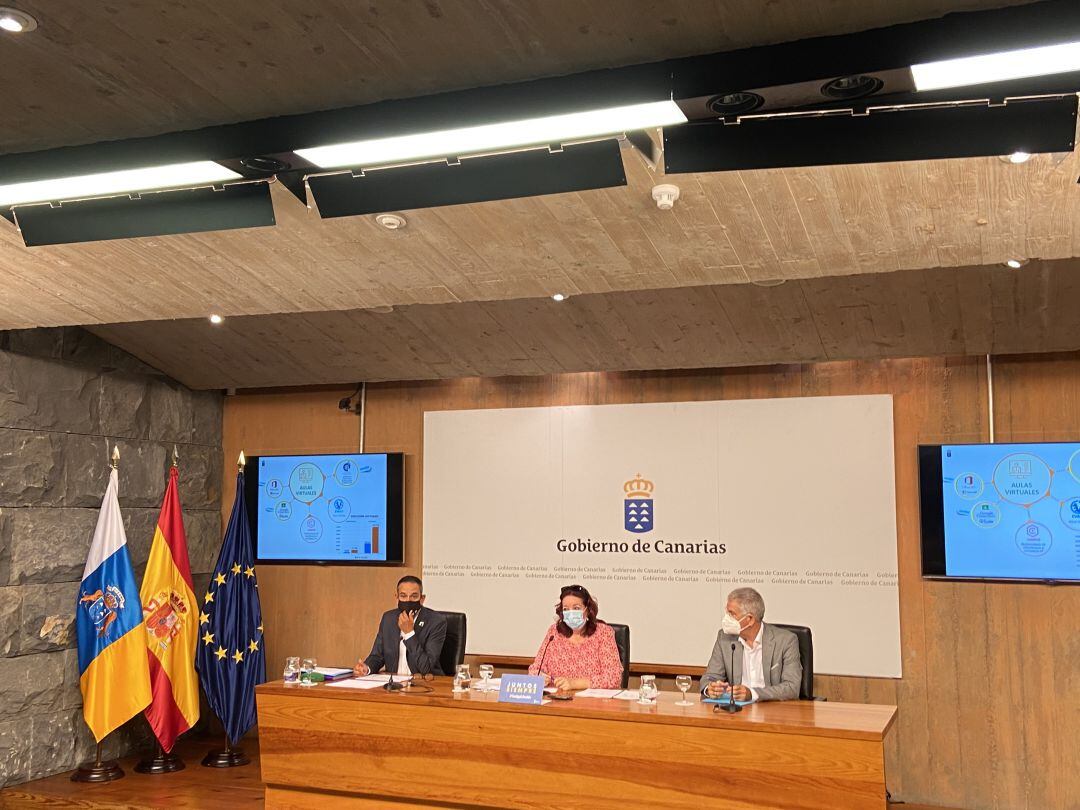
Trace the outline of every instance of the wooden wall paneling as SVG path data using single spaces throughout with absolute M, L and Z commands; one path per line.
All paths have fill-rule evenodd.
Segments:
M 1011 660 L 1007 698 L 995 710 L 1005 731 L 1012 732 L 1015 755 L 1029 757 L 1035 770 L 1021 775 L 998 767 L 992 772 L 1002 792 L 1026 797 L 1031 807 L 1045 796 L 1049 806 L 1066 806 L 1078 796 L 1078 786 L 1059 776 L 1064 773 L 1076 774 L 1079 757 L 1076 742 L 1080 726 L 1080 641 L 1080 588 L 1069 586 L 1052 587 L 1026 585 L 988 591 L 992 600 L 987 612 L 999 618 L 996 636 L 987 639 L 1001 658 Z M 1073 355 L 1053 355 L 1038 358 L 1006 357 L 994 359 L 994 373 L 997 441 L 1080 441 L 1080 384 Z
M 359 448 L 358 416 L 338 410 L 337 401 L 353 392 L 353 387 L 284 393 L 244 394 L 225 398 L 223 414 L 223 473 L 222 526 L 227 523 L 235 492 L 236 459 L 242 449 L 247 455 L 349 452 Z M 270 678 L 277 678 L 287 655 L 323 654 L 324 640 L 340 623 L 350 627 L 362 622 L 374 608 L 364 586 L 371 580 L 378 580 L 381 569 L 322 568 L 314 566 L 279 566 L 262 564 L 257 573 L 265 629 L 267 673 Z M 323 658 L 321 664 L 335 664 L 344 662 Z
M 899 680 L 817 676 L 815 692 L 831 699 L 897 704 L 900 712 L 885 749 L 888 785 L 896 799 L 977 808 L 1063 808 L 1080 790 L 1075 734 L 1080 716 L 1080 676 L 1074 662 L 1080 658 L 1080 588 L 1027 585 L 930 582 L 920 577 L 917 443 L 986 441 L 987 428 L 985 360 L 965 358 L 858 361 L 718 370 L 560 374 L 549 376 L 375 384 L 368 389 L 367 449 L 406 451 L 406 548 L 412 571 L 421 568 L 423 413 L 443 409 L 889 393 L 893 395 L 897 492 L 897 542 L 903 678 Z M 293 610 L 268 628 L 268 650 L 310 646 L 323 660 L 336 663 L 371 641 L 376 617 L 391 604 L 398 569 L 321 581 L 285 567 L 260 571 L 261 592 L 269 615 L 280 615 L 274 601 L 286 594 L 295 605 L 322 605 L 307 618 Z M 1080 430 L 1080 354 L 995 358 L 996 421 L 999 441 L 1076 439 Z M 229 398 L 226 415 L 226 473 L 234 459 L 235 402 L 259 410 L 263 395 Z M 282 403 L 276 413 L 267 406 L 258 423 L 278 432 L 274 418 L 291 418 Z M 705 651 L 688 651 L 686 664 L 701 666 Z M 312 393 L 334 404 L 342 393 Z M 300 422 L 288 429 L 299 435 Z

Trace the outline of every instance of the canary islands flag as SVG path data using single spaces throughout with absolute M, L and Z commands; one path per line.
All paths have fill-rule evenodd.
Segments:
M 118 477 L 116 468 L 111 471 L 83 575 L 76 606 L 76 618 L 81 688 L 85 721 L 98 742 L 147 706 L 151 698 L 146 652 L 146 640 L 140 601 L 130 560 L 117 495 Z
M 265 664 L 263 644 L 263 626 L 254 565 L 254 555 L 245 495 L 244 475 L 241 471 L 237 477 L 235 499 L 223 543 L 204 601 L 200 622 L 201 637 L 198 645 L 197 666 L 208 702 L 221 721 L 231 742 L 236 743 L 256 721 L 255 685 L 265 682 Z
M 194 592 L 178 491 L 178 469 L 173 466 L 158 519 L 140 594 L 146 632 L 152 700 L 145 714 L 163 750 L 170 753 L 178 736 L 192 727 L 199 717 L 199 688 L 194 662 L 198 630 L 198 606 Z

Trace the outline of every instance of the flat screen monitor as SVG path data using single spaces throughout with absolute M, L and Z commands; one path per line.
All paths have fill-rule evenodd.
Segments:
M 972 444 L 919 446 L 923 576 L 936 578 L 1080 583 L 1080 443 L 1033 443 L 1029 444 Z
M 245 482 L 246 494 L 258 563 L 384 565 L 403 563 L 402 514 L 403 454 L 369 453 L 340 454 L 261 456 L 249 457 Z

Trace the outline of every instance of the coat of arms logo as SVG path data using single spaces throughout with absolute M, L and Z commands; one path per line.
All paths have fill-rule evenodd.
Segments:
M 79 603 L 85 606 L 92 622 L 98 631 L 97 636 L 102 639 L 106 634 L 110 626 L 117 616 L 117 612 L 125 607 L 125 599 L 121 590 L 116 585 L 107 585 L 104 589 L 100 589 L 90 594 L 82 593 Z
M 172 589 L 168 591 L 162 590 L 143 606 L 144 619 L 148 636 L 163 650 L 167 649 L 172 640 L 180 631 L 189 613 L 189 609 L 181 594 Z
M 624 528 L 628 531 L 636 533 L 643 533 L 651 531 L 655 524 L 654 504 L 653 495 L 654 486 L 653 482 L 642 478 L 639 472 L 634 479 L 624 482 Z

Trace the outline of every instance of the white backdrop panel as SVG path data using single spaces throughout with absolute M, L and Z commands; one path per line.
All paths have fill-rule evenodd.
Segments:
M 749 583 L 765 596 L 768 621 L 809 625 L 814 632 L 816 670 L 821 673 L 892 677 L 900 676 L 892 411 L 889 395 L 431 412 L 424 415 L 424 578 L 432 607 L 468 612 L 470 653 L 532 656 L 552 618 L 559 585 L 580 581 L 599 598 L 602 618 L 631 625 L 633 660 L 642 662 L 704 665 L 714 640 L 728 590 Z M 652 529 L 638 534 L 625 529 L 625 483 L 639 475 L 652 483 Z M 589 551 L 572 550 L 579 541 L 594 544 Z

